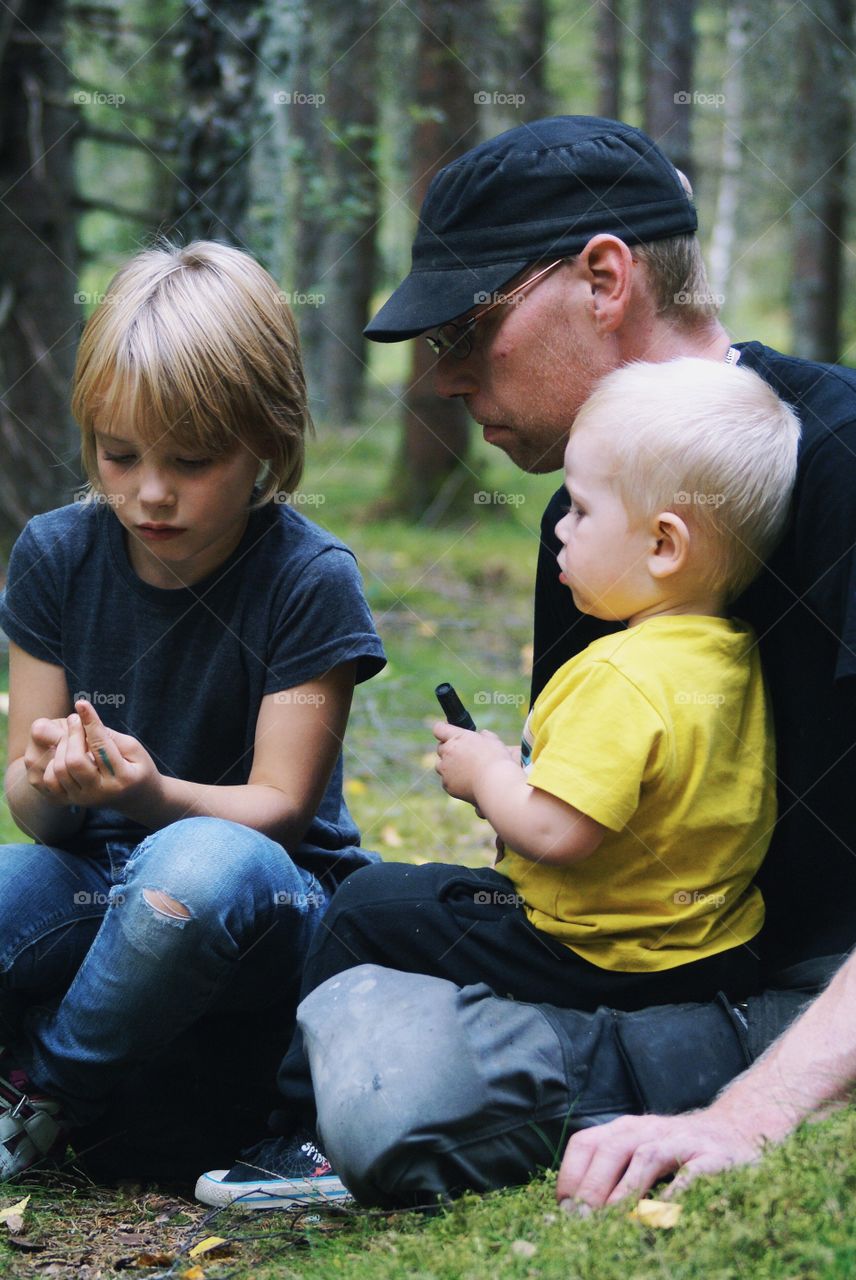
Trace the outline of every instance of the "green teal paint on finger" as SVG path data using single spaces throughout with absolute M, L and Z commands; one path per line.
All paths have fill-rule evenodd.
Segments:
M 105 749 L 102 747 L 97 747 L 97 751 L 103 763 L 109 772 L 111 776 L 116 776 Z

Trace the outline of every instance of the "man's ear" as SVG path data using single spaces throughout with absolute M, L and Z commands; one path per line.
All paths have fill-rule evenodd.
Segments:
M 658 514 L 653 523 L 654 544 L 648 559 L 648 569 L 654 578 L 665 578 L 681 571 L 686 565 L 689 555 L 691 535 L 686 522 L 675 513 L 666 511 Z
M 630 248 L 618 237 L 606 234 L 600 234 L 591 238 L 579 255 L 578 260 L 591 290 L 595 325 L 602 334 L 612 333 L 620 326 L 629 307 L 633 283 L 634 261 Z

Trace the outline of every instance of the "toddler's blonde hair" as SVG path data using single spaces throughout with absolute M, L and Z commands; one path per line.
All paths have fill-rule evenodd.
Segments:
M 604 377 L 579 412 L 571 432 L 596 431 L 603 440 L 609 474 L 632 522 L 649 520 L 660 512 L 671 511 L 683 517 L 696 541 L 696 565 L 705 584 L 733 599 L 754 579 L 784 533 L 796 471 L 800 426 L 796 413 L 754 371 L 712 360 L 686 357 L 663 363 L 630 363 Z

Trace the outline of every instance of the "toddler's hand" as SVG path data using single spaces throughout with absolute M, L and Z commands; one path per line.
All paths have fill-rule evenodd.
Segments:
M 437 721 L 433 726 L 433 732 L 438 741 L 438 761 L 435 767 L 448 794 L 475 805 L 474 789 L 476 777 L 491 765 L 500 762 L 507 763 L 512 757 L 512 751 L 505 746 L 497 735 L 487 730 L 476 732 L 455 727 L 443 721 Z

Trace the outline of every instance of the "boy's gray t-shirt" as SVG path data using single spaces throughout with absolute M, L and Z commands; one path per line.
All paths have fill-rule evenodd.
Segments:
M 163 774 L 209 785 L 244 785 L 249 779 L 258 709 L 264 695 L 291 690 L 343 663 L 356 660 L 358 683 L 376 674 L 386 664 L 353 555 L 342 543 L 287 505 L 267 505 L 251 513 L 243 538 L 231 556 L 210 576 L 191 587 L 167 590 L 144 583 L 129 564 L 122 527 L 108 504 L 95 502 L 73 504 L 31 519 L 12 550 L 6 589 L 0 601 L 0 624 L 13 641 L 33 657 L 65 668 L 70 698 L 87 696 L 107 726 L 140 739 Z M 302 867 L 335 882 L 376 857 L 359 848 L 359 834 L 343 800 L 341 752 L 319 809 L 299 848 L 288 851 Z M 112 809 L 92 809 L 68 847 L 85 854 L 109 841 L 137 843 L 149 832 Z

